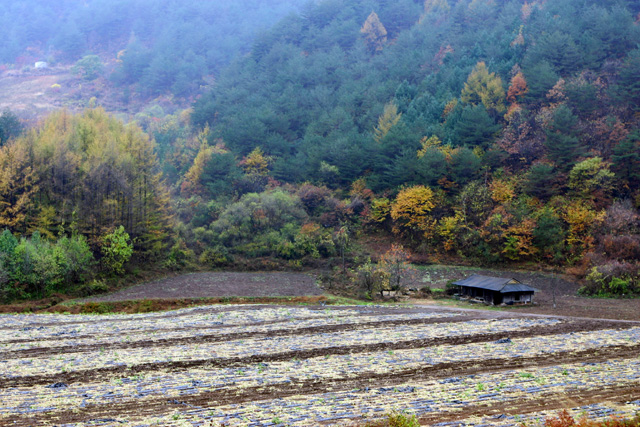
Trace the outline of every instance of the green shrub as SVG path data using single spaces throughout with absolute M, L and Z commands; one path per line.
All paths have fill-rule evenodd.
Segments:
M 195 255 L 192 250 L 188 249 L 185 243 L 182 239 L 178 239 L 174 245 L 173 245 L 165 262 L 165 267 L 166 267 L 172 270 L 179 270 L 183 269 L 193 260 Z
M 69 290 L 71 285 L 84 282 L 92 275 L 91 269 L 94 264 L 93 255 L 84 236 L 61 237 L 56 243 L 52 243 L 42 237 L 39 232 L 35 232 L 30 239 L 22 237 L 19 241 L 6 229 L 0 237 L 0 285 L 4 299 L 31 297 L 41 297 L 54 292 L 65 292 Z
M 388 415 L 386 419 L 379 421 L 365 424 L 365 427 L 418 427 L 421 425 L 415 415 L 409 415 L 394 411 Z
M 231 263 L 231 260 L 225 247 L 217 246 L 215 247 L 206 249 L 200 256 L 199 259 L 200 264 L 208 267 L 215 268 L 225 266 Z
M 90 282 L 82 284 L 77 290 L 76 293 L 80 296 L 86 297 L 98 294 L 105 293 L 109 291 L 109 287 L 103 280 L 99 280 L 95 279 Z
M 447 295 L 453 295 L 459 292 L 459 286 L 454 284 L 454 282 L 455 281 L 451 280 L 447 282 L 445 290 L 444 290 Z
M 80 283 L 86 281 L 92 274 L 92 268 L 95 263 L 93 255 L 85 237 L 81 235 L 74 235 L 70 237 L 62 236 L 56 243 L 57 252 L 62 254 L 60 268 L 65 282 L 76 283 Z
M 258 194 L 254 193 L 244 195 L 239 201 L 228 206 L 220 215 L 219 219 L 211 223 L 211 230 L 218 235 L 218 240 L 228 248 L 255 240 L 256 236 L 262 235 L 274 230 L 280 230 L 291 224 L 298 226 L 307 217 L 297 196 L 292 195 L 281 190 L 275 190 Z
M 108 303 L 90 302 L 83 305 L 80 311 L 83 314 L 105 314 L 113 311 L 113 307 Z
M 76 62 L 76 64 L 72 67 L 71 71 L 76 74 L 80 75 L 86 80 L 94 80 L 99 76 L 103 69 L 103 65 L 100 59 L 97 55 L 87 55 L 82 58 Z
M 640 290 L 637 267 L 627 263 L 611 262 L 610 263 L 592 268 L 590 272 L 586 277 L 586 285 L 580 288 L 578 292 L 583 295 L 589 295 L 603 297 L 612 297 L 637 294 Z
M 113 274 L 120 275 L 124 273 L 124 266 L 129 260 L 133 253 L 133 246 L 130 240 L 130 236 L 121 225 L 112 232 L 101 237 L 101 251 L 103 255 L 102 262 L 108 271 Z
M 614 295 L 622 295 L 629 294 L 630 284 L 630 279 L 625 279 L 618 277 L 612 277 L 609 281 L 607 287 L 610 293 Z

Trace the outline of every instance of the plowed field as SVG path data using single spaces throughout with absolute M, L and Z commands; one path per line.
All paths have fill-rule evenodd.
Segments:
M 432 307 L 323 307 L 241 305 L 196 307 L 171 312 L 129 315 L 72 316 L 58 315 L 0 315 L 0 426 L 78 425 L 83 426 L 275 426 L 358 425 L 396 409 L 414 413 L 424 425 L 516 425 L 541 419 L 563 408 L 592 417 L 629 416 L 640 410 L 640 323 L 531 316 L 515 313 L 459 311 Z

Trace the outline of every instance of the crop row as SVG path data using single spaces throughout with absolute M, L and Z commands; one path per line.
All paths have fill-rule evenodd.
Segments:
M 18 421 L 18 425 L 34 424 L 28 418 L 63 426 L 56 414 L 76 416 L 75 425 L 159 425 L 163 426 L 234 425 L 348 425 L 381 416 L 393 409 L 406 410 L 423 418 L 439 414 L 445 423 L 514 425 L 544 415 L 540 410 L 525 409 L 520 413 L 492 413 L 482 418 L 472 416 L 474 407 L 515 408 L 522 402 L 543 401 L 618 387 L 640 389 L 640 360 L 635 356 L 640 340 L 640 327 L 588 331 L 524 336 L 522 330 L 572 330 L 572 322 L 552 318 L 532 317 L 448 320 L 461 312 L 429 312 L 424 310 L 369 308 L 313 309 L 302 307 L 250 307 L 185 309 L 171 313 L 82 317 L 22 315 L 0 317 L 0 379 L 36 378 L 31 386 L 8 387 L 0 385 L 0 424 Z M 575 406 L 595 417 L 612 414 L 631 415 L 640 408 L 640 400 L 626 403 L 594 402 Z M 512 339 L 449 345 L 451 337 L 470 337 L 492 333 Z M 67 353 L 29 356 L 28 349 L 69 346 Z M 294 331 L 301 328 L 362 324 L 354 329 L 301 330 L 297 333 L 276 335 L 274 331 Z M 435 344 L 424 347 L 391 349 L 399 341 L 418 343 L 436 339 Z M 148 343 L 148 347 L 110 348 L 110 343 Z M 69 384 L 57 383 L 55 378 L 81 372 Z M 212 334 L 221 340 L 197 342 L 197 337 Z M 193 337 L 184 345 L 166 341 L 180 337 Z M 92 376 L 97 368 L 124 368 Z M 182 369 L 180 363 L 190 361 L 206 362 Z M 126 367 L 134 367 L 147 364 L 143 370 L 127 373 Z M 268 358 L 285 351 L 292 359 Z M 76 330 L 77 338 L 60 332 Z M 409 322 L 416 319 L 435 320 L 423 323 Z M 224 340 L 229 333 L 237 339 Z M 52 379 L 47 384 L 37 378 Z M 350 347 L 361 346 L 354 353 Z
M 345 331 L 307 335 L 271 337 L 263 337 L 255 339 L 237 340 L 189 345 L 166 346 L 161 348 L 149 347 L 118 350 L 100 349 L 90 353 L 74 353 L 72 349 L 68 353 L 54 356 L 45 355 L 31 358 L 16 358 L 2 361 L 2 373 L 0 377 L 8 378 L 20 376 L 49 374 L 114 366 L 131 366 L 146 363 L 157 363 L 221 358 L 244 357 L 277 353 L 283 351 L 298 351 L 330 347 L 384 343 L 470 335 L 495 332 L 508 332 L 527 329 L 536 326 L 553 324 L 559 322 L 555 319 L 535 318 L 519 318 L 500 320 L 473 320 L 463 323 L 443 323 L 423 325 L 403 325 L 353 331 Z
M 223 321 L 224 318 L 221 313 L 212 320 L 208 318 L 190 322 L 176 322 L 172 319 L 161 318 L 154 321 L 152 327 L 129 329 L 117 322 L 107 322 L 100 324 L 79 325 L 73 328 L 47 328 L 41 327 L 13 332 L 0 339 L 0 351 L 14 351 L 50 347 L 143 342 L 193 337 L 218 335 L 222 338 L 226 335 L 242 333 L 268 333 L 285 330 L 290 331 L 306 328 L 339 325 L 357 325 L 365 323 L 381 323 L 399 321 L 423 320 L 455 317 L 455 314 L 438 314 L 415 313 L 380 315 L 333 315 L 329 317 L 282 319 L 278 321 L 263 321 L 247 324 L 237 324 Z
M 14 400 L 14 406 L 0 409 L 0 413 L 8 413 L 20 407 L 28 406 L 42 408 L 38 400 L 46 401 L 55 395 L 59 406 L 64 401 L 66 405 L 75 406 L 87 401 L 86 395 L 90 395 L 93 403 L 107 403 L 115 400 L 138 399 L 142 397 L 164 395 L 176 397 L 227 388 L 237 389 L 290 383 L 291 381 L 326 380 L 341 378 L 355 378 L 369 374 L 385 375 L 404 370 L 455 362 L 466 363 L 488 359 L 510 359 L 573 351 L 577 349 L 585 350 L 609 346 L 632 345 L 640 341 L 640 327 L 625 330 L 588 332 L 516 339 L 508 343 L 477 343 L 457 346 L 445 345 L 416 349 L 341 355 L 330 355 L 300 360 L 266 363 L 257 363 L 238 368 L 214 368 L 167 374 L 136 375 L 131 378 L 115 378 L 109 383 L 87 383 L 58 390 L 43 387 L 7 389 L 0 391 L 0 400 Z M 16 393 L 28 398 L 25 402 L 15 398 Z
M 422 416 L 436 413 L 444 419 L 474 405 L 499 405 L 507 409 L 512 402 L 537 400 L 555 394 L 562 395 L 570 391 L 592 389 L 624 384 L 640 386 L 640 361 L 614 360 L 603 363 L 587 364 L 582 363 L 533 369 L 447 378 L 437 381 L 400 383 L 392 387 L 372 387 L 363 389 L 307 395 L 302 394 L 291 397 L 255 402 L 222 406 L 214 409 L 185 407 L 170 414 L 141 421 L 135 425 L 192 425 L 208 420 L 227 425 L 264 426 L 280 423 L 287 425 L 316 425 L 320 423 L 348 424 L 356 420 L 375 418 L 394 409 Z M 602 418 L 615 413 L 621 416 L 631 416 L 640 409 L 640 402 L 636 401 L 623 405 L 616 405 L 615 410 L 604 404 L 599 407 L 610 409 L 602 411 Z M 518 420 L 533 418 L 524 416 L 514 416 L 502 422 L 506 425 L 518 424 Z M 477 424 L 477 420 L 471 419 L 470 424 Z

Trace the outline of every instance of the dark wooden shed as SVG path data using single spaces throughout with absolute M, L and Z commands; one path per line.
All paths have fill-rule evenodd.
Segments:
M 537 289 L 524 284 L 513 278 L 506 278 L 492 277 L 477 275 L 473 275 L 469 277 L 453 283 L 459 287 L 459 294 L 462 299 L 481 300 L 488 304 L 498 305 L 503 304 L 531 304 L 533 301 L 533 297 Z

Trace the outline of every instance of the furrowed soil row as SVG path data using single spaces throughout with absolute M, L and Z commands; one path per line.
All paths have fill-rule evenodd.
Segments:
M 582 321 L 574 323 L 568 322 L 549 326 L 533 327 L 527 330 L 521 330 L 484 334 L 466 335 L 454 337 L 436 338 L 344 346 L 327 347 L 305 350 L 288 351 L 270 354 L 223 358 L 214 358 L 186 361 L 147 363 L 142 363 L 137 365 L 108 367 L 56 374 L 25 376 L 3 379 L 0 388 L 48 384 L 58 382 L 70 383 L 83 382 L 87 380 L 108 379 L 119 376 L 131 376 L 161 370 L 167 372 L 178 372 L 196 368 L 213 368 L 240 367 L 252 364 L 285 361 L 295 358 L 300 359 L 306 359 L 331 355 L 339 355 L 420 348 L 446 344 L 451 345 L 461 345 L 474 343 L 491 342 L 503 338 L 507 335 L 511 338 L 522 338 L 536 336 L 547 336 L 574 332 L 591 331 L 603 329 L 611 329 L 611 324 L 607 322 L 599 322 Z M 630 326 L 622 327 L 616 323 L 619 329 L 625 329 Z
M 640 398 L 640 385 L 626 385 L 624 386 L 600 388 L 596 390 L 575 390 L 568 389 L 560 393 L 549 393 L 535 399 L 523 399 L 502 404 L 493 402 L 485 405 L 477 405 L 469 406 L 453 413 L 438 413 L 419 417 L 420 425 L 430 425 L 443 423 L 452 424 L 459 421 L 462 425 L 466 419 L 473 417 L 481 417 L 485 419 L 493 417 L 510 415 L 514 416 L 531 414 L 546 411 L 552 411 L 589 405 L 596 403 L 609 402 L 621 404 Z
M 346 331 L 353 331 L 378 327 L 447 323 L 458 323 L 479 319 L 480 317 L 455 316 L 449 318 L 417 319 L 356 323 L 301 328 L 297 329 L 284 329 L 265 332 L 246 332 L 223 334 L 214 334 L 168 339 L 151 340 L 122 343 L 111 343 L 55 347 L 34 348 L 5 352 L 0 352 L 0 359 L 8 359 L 46 355 L 89 352 L 99 350 L 114 350 L 153 347 L 164 347 L 180 345 L 211 343 L 242 339 L 252 339 L 307 335 Z M 89 338 L 91 336 L 74 336 L 74 339 Z M 46 340 L 60 340 L 59 337 Z M 6 344 L 15 343 L 10 341 Z M 164 330 L 156 330 L 160 332 Z
M 83 422 L 112 415 L 139 418 L 147 414 L 160 415 L 187 408 L 217 407 L 226 405 L 286 398 L 302 394 L 307 395 L 363 389 L 375 384 L 375 388 L 392 386 L 409 382 L 416 383 L 455 376 L 462 377 L 481 374 L 575 363 L 594 363 L 615 359 L 636 359 L 640 348 L 640 343 L 632 346 L 614 346 L 582 351 L 565 352 L 513 359 L 486 359 L 467 364 L 457 362 L 423 366 L 384 374 L 368 373 L 357 378 L 340 378 L 298 381 L 294 378 L 287 384 L 277 383 L 266 386 L 226 389 L 202 392 L 194 395 L 182 396 L 178 400 L 165 397 L 155 397 L 100 405 L 90 404 L 83 407 L 82 411 L 70 410 L 55 411 L 41 414 L 37 417 L 15 416 L 4 419 L 16 426 L 33 425 L 34 421 L 40 422 L 71 423 Z M 560 394 L 549 393 L 548 397 L 540 398 L 539 394 L 528 400 L 524 398 L 521 406 L 512 400 L 507 403 L 494 402 L 490 404 L 469 406 L 452 413 L 441 413 L 420 418 L 422 424 L 462 419 L 477 415 L 508 414 L 526 413 L 568 404 L 568 402 L 600 402 L 612 399 L 616 401 L 627 401 L 640 397 L 640 387 L 636 384 L 617 387 L 581 390 L 574 388 L 568 388 Z M 95 381 L 95 376 L 89 376 L 91 380 Z
M 292 319 L 281 319 L 277 320 L 265 321 L 255 323 L 229 324 L 213 324 L 207 325 L 207 329 L 217 329 L 222 330 L 234 328 L 241 326 L 265 326 L 290 323 Z M 41 342 L 56 341 L 61 339 L 60 335 L 53 337 L 46 337 L 30 338 L 0 341 L 0 344 L 14 344 L 29 343 L 35 341 Z M 187 331 L 194 331 L 194 326 L 184 326 L 186 327 L 162 328 L 153 329 L 153 332 L 160 333 L 165 333 Z M 110 337 L 123 335 L 121 330 L 117 332 L 101 332 L 99 337 Z M 94 334 L 89 335 L 74 335 L 73 339 L 88 339 L 95 338 Z M 355 316 L 352 314 L 340 314 L 331 316 L 337 319 L 350 318 Z M 305 321 L 318 320 L 318 317 L 301 317 L 294 320 L 299 321 Z M 28 328 L 36 328 L 43 327 L 42 324 L 37 323 L 33 324 L 29 324 Z M 70 326 L 76 323 L 61 323 L 59 324 L 47 324 L 47 326 L 58 326 L 62 324 Z M 86 322 L 88 324 L 108 323 L 108 320 L 103 320 L 99 322 L 96 321 Z M 134 333 L 142 331 L 133 328 L 130 332 Z M 7 327 L 2 329 L 10 329 L 15 330 L 15 327 Z M 125 321 L 133 321 L 136 319 L 125 319 Z M 359 314 L 355 317 L 364 316 L 364 314 Z M 483 317 L 473 317 L 472 319 Z
M 187 310 L 173 311 L 161 314 L 155 313 L 149 314 L 146 318 L 152 317 L 156 319 L 170 319 L 186 317 L 196 314 L 202 315 L 207 314 L 216 314 L 239 310 L 246 311 L 257 311 L 265 308 L 265 305 L 244 305 L 241 307 L 232 305 L 230 306 L 215 306 L 203 308 L 196 308 L 193 310 Z M 106 319 L 92 320 L 84 320 L 64 322 L 30 322 L 23 325 L 30 327 L 44 327 L 66 325 L 64 326 L 99 324 L 104 323 Z M 326 310 L 328 307 L 320 306 L 308 306 L 307 309 L 311 311 L 319 311 Z M 336 307 L 331 307 L 330 311 L 350 311 L 354 309 L 353 307 L 344 308 Z M 135 315 L 129 315 L 124 318 L 116 320 L 129 321 L 135 321 L 139 319 Z M 280 323 L 290 321 L 290 319 L 281 319 L 283 320 L 266 321 L 265 324 Z M 0 330 L 10 330 L 15 329 L 15 326 L 0 326 Z M 354 314 L 333 314 L 333 316 L 353 316 Z M 362 312 L 354 315 L 364 315 L 370 313 Z M 298 318 L 299 320 L 314 319 L 311 317 L 306 318 Z M 221 328 L 229 325 L 220 325 Z
M 242 332 L 219 335 L 215 334 L 176 338 L 115 343 L 101 343 L 85 345 L 77 345 L 57 347 L 42 347 L 3 352 L 0 353 L 0 360 L 14 359 L 50 355 L 76 353 L 85 353 L 95 351 L 130 349 L 153 347 L 167 347 L 179 345 L 199 344 L 229 341 L 239 339 L 253 339 L 310 335 L 337 332 L 362 330 L 382 326 L 386 327 L 395 326 L 447 323 L 461 323 L 482 318 L 478 317 L 457 316 L 449 318 L 414 319 L 330 325 L 326 326 L 318 326 L 295 329 L 285 329 L 263 332 Z M 524 337 L 532 335 L 542 335 L 599 330 L 604 329 L 627 329 L 634 325 L 616 322 L 598 321 L 588 321 L 564 322 L 557 325 L 532 327 L 526 331 L 517 331 L 488 335 L 487 341 L 498 335 L 508 335 L 513 338 Z M 414 341 L 397 343 L 399 347 L 391 349 L 414 348 L 412 347 L 403 347 Z M 436 343 L 448 343 L 444 341 L 432 341 L 426 340 L 424 345 L 432 345 Z M 509 321 L 509 317 L 501 320 Z M 355 347 L 354 351 L 361 351 Z

